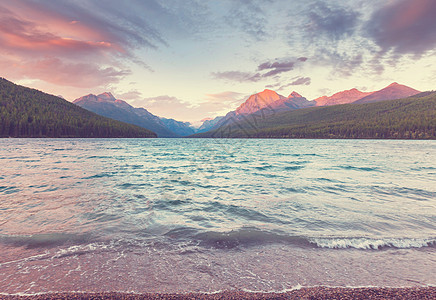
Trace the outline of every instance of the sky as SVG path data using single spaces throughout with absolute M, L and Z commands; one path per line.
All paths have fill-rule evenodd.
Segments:
M 0 77 L 62 97 L 70 101 L 90 93 L 97 94 L 107 91 L 136 107 L 144 107 L 155 115 L 199 124 L 200 120 L 221 115 L 235 109 L 251 94 L 271 89 L 286 97 L 294 90 L 310 100 L 354 87 L 364 91 L 380 90 L 394 81 L 423 91 L 436 89 L 436 0 L 351 0 L 347 1 L 325 0 L 260 0 L 55 0 L 0 0 Z

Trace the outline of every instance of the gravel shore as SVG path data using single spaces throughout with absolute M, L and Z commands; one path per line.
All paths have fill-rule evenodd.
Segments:
M 164 294 L 154 293 L 140 294 L 118 293 L 57 293 L 28 296 L 8 295 L 0 295 L 0 299 L 10 300 L 27 299 L 35 300 L 48 299 L 82 299 L 86 300 L 109 299 L 129 300 L 144 299 L 211 299 L 215 300 L 242 299 L 410 299 L 436 299 L 436 287 L 400 288 L 334 288 L 316 287 L 314 288 L 304 288 L 283 293 L 255 293 L 239 291 L 228 291 L 212 294 L 193 293 L 181 294 Z

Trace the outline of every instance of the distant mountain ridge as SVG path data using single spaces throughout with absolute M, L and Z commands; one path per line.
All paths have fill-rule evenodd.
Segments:
M 146 129 L 136 126 L 100 116 L 71 103 L 61 98 L 41 92 L 37 90 L 17 85 L 5 79 L 0 78 L 0 137 L 27 137 L 74 138 L 133 138 L 156 137 L 156 134 Z
M 191 125 L 191 123 L 187 122 L 183 122 L 172 119 L 164 118 L 160 118 L 161 120 L 167 128 L 176 134 L 183 137 L 184 136 L 192 135 L 192 134 L 196 133 L 196 131 Z
M 196 129 L 196 133 L 206 132 L 212 129 L 218 122 L 224 118 L 224 116 L 217 116 L 219 117 L 211 118 L 207 118 L 202 120 L 202 125 L 198 128 Z
M 420 91 L 414 89 L 404 85 L 399 84 L 395 82 L 388 86 L 378 91 L 372 92 L 371 94 L 364 97 L 353 102 L 354 104 L 371 103 L 381 101 L 389 100 L 393 100 L 407 97 L 415 95 L 420 93 Z
M 348 90 L 343 91 L 336 93 L 331 96 L 323 96 L 315 99 L 316 106 L 328 106 L 341 104 L 356 103 L 369 103 L 388 100 L 393 100 L 407 97 L 415 95 L 421 92 L 414 89 L 394 82 L 388 86 L 380 90 L 371 92 L 361 92 L 355 88 Z
M 336 93 L 331 96 L 322 96 L 314 100 L 316 102 L 316 106 L 329 106 L 334 105 L 351 103 L 360 99 L 373 93 L 374 92 L 362 92 L 358 90 L 355 88 L 352 89 L 339 92 Z
M 153 131 L 157 133 L 158 137 L 179 137 L 185 135 L 193 134 L 195 132 L 190 129 L 189 123 L 180 122 L 172 119 L 161 118 L 149 112 L 144 108 L 136 108 L 124 101 L 116 98 L 109 92 L 106 92 L 98 95 L 90 94 L 79 98 L 73 101 L 73 103 L 81 107 L 103 116 L 139 126 Z
M 339 105 L 322 106 L 286 111 L 263 118 L 258 118 L 254 127 L 249 117 L 236 123 L 229 123 L 208 132 L 196 134 L 191 137 L 210 138 L 308 138 L 339 139 L 343 138 L 360 139 L 436 139 L 436 92 L 425 92 L 404 98 L 359 104 L 351 103 Z

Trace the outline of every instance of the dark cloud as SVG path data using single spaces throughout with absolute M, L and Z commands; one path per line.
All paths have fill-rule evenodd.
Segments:
M 268 69 L 274 69 L 279 68 L 290 69 L 290 70 L 294 68 L 295 62 L 293 61 L 290 61 L 286 62 L 267 62 L 263 63 L 258 66 L 258 70 L 260 71 Z
M 429 50 L 433 50 L 436 46 L 436 1 L 432 0 L 400 0 L 398 1 L 392 1 L 374 13 L 365 25 L 366 34 L 385 52 L 391 51 L 402 54 L 411 54 L 420 55 Z
M 369 69 L 370 69 L 373 74 L 377 74 L 379 75 L 383 73 L 385 69 L 383 55 L 382 53 L 375 53 L 372 57 L 368 62 Z
M 288 86 L 305 85 L 310 85 L 311 83 L 311 78 L 307 77 L 300 77 L 298 78 L 289 84 Z
M 301 25 L 293 23 L 301 34 L 297 38 L 290 36 L 289 41 L 291 46 L 311 49 L 311 61 L 318 66 L 328 66 L 332 68 L 331 76 L 341 76 L 348 77 L 360 71 L 369 75 L 381 75 L 388 66 L 392 67 L 402 63 L 406 57 L 403 55 L 414 55 L 415 59 L 436 49 L 436 0 L 391 0 L 379 5 L 374 0 L 365 6 L 364 1 L 344 4 L 324 1 L 317 1 L 308 7 L 299 19 Z
M 232 1 L 232 6 L 224 20 L 229 24 L 237 27 L 244 32 L 253 38 L 257 40 L 261 40 L 268 35 L 266 27 L 268 23 L 268 19 L 262 7 L 265 3 L 265 1 L 247 0 L 241 0 L 237 1 Z
M 328 39 L 337 41 L 347 36 L 351 36 L 355 32 L 356 28 L 359 23 L 360 13 L 350 8 L 337 6 L 332 7 L 324 2 L 318 2 L 311 7 L 309 14 L 308 12 L 309 22 L 306 28 L 307 28 L 313 40 L 323 36 Z
M 310 85 L 311 83 L 311 78 L 309 77 L 296 77 L 292 78 L 290 83 L 283 85 L 279 84 L 279 83 L 271 85 L 267 85 L 266 88 L 271 88 L 280 91 L 284 90 L 292 86 L 305 85 Z
M 285 59 L 273 61 L 268 61 L 260 64 L 257 68 L 257 72 L 245 72 L 237 71 L 217 72 L 213 72 L 212 74 L 213 78 L 230 80 L 240 82 L 256 82 L 266 78 L 272 77 L 279 74 L 287 72 L 292 71 L 298 63 L 302 63 L 308 59 L 304 57 L 301 57 L 297 59 Z
M 284 62 L 267 62 L 263 63 L 258 66 L 258 71 L 269 70 L 267 73 L 263 74 L 262 78 L 263 77 L 268 77 L 276 75 L 281 73 L 286 72 L 293 70 L 296 63 L 295 61 L 286 61 Z
M 368 46 L 369 42 L 360 36 L 362 21 L 364 17 L 362 5 L 358 6 L 356 1 L 341 2 L 339 1 L 327 1 L 313 0 L 301 5 L 299 11 L 290 11 L 287 29 L 289 33 L 288 42 L 291 47 L 305 52 L 305 57 L 300 57 L 298 61 L 306 61 L 309 56 L 312 66 L 322 66 L 332 68 L 332 72 L 337 75 L 348 76 L 353 72 L 353 67 L 358 67 L 363 63 L 363 59 L 360 60 L 355 58 L 363 58 Z
M 359 70 L 359 69 L 365 61 L 363 55 L 357 52 L 344 53 L 333 49 L 334 50 L 327 50 L 319 51 L 316 58 L 314 58 L 318 63 L 328 65 L 333 68 L 331 75 L 335 76 L 348 77 L 352 75 Z

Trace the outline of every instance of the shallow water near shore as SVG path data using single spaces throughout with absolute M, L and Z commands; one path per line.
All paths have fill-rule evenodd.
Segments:
M 65 291 L 204 292 L 233 289 L 257 291 L 281 291 L 300 286 L 386 286 L 395 287 L 436 285 L 433 273 L 436 261 L 436 141 L 356 140 L 265 140 L 157 139 L 0 139 L 0 293 L 61 292 Z

